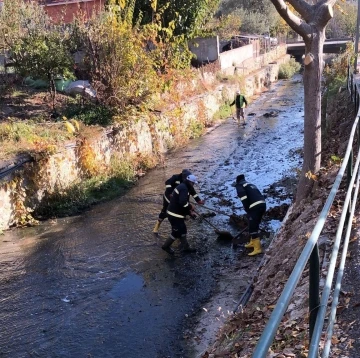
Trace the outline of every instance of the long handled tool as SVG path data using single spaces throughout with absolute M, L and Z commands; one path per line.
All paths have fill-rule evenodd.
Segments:
M 240 231 L 240 233 L 238 233 L 234 238 L 233 236 L 233 240 L 235 240 L 239 238 L 243 233 L 244 231 L 248 229 L 247 225 L 245 228 Z
M 194 211 L 200 218 L 213 228 L 215 232 L 219 237 L 219 238 L 223 239 L 227 239 L 232 240 L 233 238 L 232 234 L 230 232 L 226 231 L 222 231 L 220 230 L 208 220 L 206 219 L 199 213 L 194 210 Z
M 219 214 L 227 216 L 231 218 L 237 217 L 241 218 L 241 216 L 235 215 L 236 214 L 230 215 L 216 209 L 211 208 L 201 204 L 199 204 L 195 202 L 191 202 L 191 203 L 212 211 Z M 259 228 L 260 231 L 265 233 L 268 234 L 268 232 L 266 230 Z M 241 231 L 241 233 L 237 235 L 237 237 L 236 238 L 248 228 L 246 226 L 245 229 Z
M 191 202 L 191 203 L 199 206 L 200 208 L 200 206 L 204 208 L 212 211 L 216 213 L 224 215 L 229 217 L 233 217 L 232 216 L 216 209 L 211 208 L 201 204 L 199 204 L 195 202 Z
M 234 240 L 235 240 L 240 237 L 243 232 L 249 228 L 247 227 L 246 227 L 242 230 L 234 237 L 230 232 L 226 231 L 222 231 L 220 230 L 208 220 L 203 217 L 202 215 L 195 211 L 194 211 L 199 217 L 214 229 L 216 234 L 218 234 L 219 238 L 219 239 Z

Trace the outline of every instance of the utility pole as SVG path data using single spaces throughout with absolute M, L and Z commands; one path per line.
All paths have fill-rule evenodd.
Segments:
M 358 4 L 357 19 L 356 31 L 355 46 L 355 56 L 354 69 L 354 73 L 357 73 L 357 68 L 358 54 L 359 48 L 358 50 L 359 36 L 360 16 L 360 0 L 358 0 Z

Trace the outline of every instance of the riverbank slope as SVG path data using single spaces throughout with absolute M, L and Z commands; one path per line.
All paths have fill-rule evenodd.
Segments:
M 249 358 L 262 332 L 292 270 L 309 236 L 313 229 L 339 169 L 340 161 L 336 158 L 341 158 L 345 151 L 353 121 L 355 117 L 354 106 L 350 99 L 349 93 L 345 90 L 339 92 L 329 104 L 327 110 L 327 133 L 323 140 L 322 161 L 322 166 L 311 195 L 298 206 L 289 210 L 287 219 L 266 251 L 260 266 L 254 278 L 254 291 L 249 301 L 243 310 L 235 314 L 224 326 L 219 335 L 219 339 L 202 357 L 232 358 L 236 357 Z M 306 357 L 308 345 L 308 273 L 306 269 L 303 277 L 298 286 L 267 357 Z M 332 207 L 330 221 L 324 229 L 320 247 L 322 259 L 330 249 L 337 229 L 335 223 L 341 212 L 341 194 Z M 322 271 L 322 277 L 326 277 L 326 260 L 324 260 Z M 336 345 L 341 341 L 339 336 L 333 343 L 336 351 Z M 345 304 L 346 296 L 340 304 Z M 342 333 L 338 331 L 335 335 Z

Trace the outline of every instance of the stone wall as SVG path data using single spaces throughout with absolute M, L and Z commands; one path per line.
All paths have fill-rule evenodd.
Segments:
M 83 178 L 86 173 L 83 155 L 84 148 L 92 153 L 94 160 L 99 167 L 109 166 L 111 159 L 115 154 L 119 158 L 134 155 L 142 155 L 163 154 L 173 145 L 177 135 L 172 128 L 171 116 L 174 110 L 182 111 L 181 125 L 184 129 L 192 123 L 204 118 L 211 120 L 225 100 L 232 100 L 233 94 L 238 88 L 238 84 L 223 83 L 211 91 L 205 92 L 193 98 L 189 99 L 187 103 L 179 103 L 180 108 L 174 107 L 151 117 L 136 118 L 125 125 L 119 125 L 103 130 L 99 130 L 90 141 L 78 140 L 68 144 L 56 153 L 43 156 L 23 165 L 21 170 L 11 172 L 0 181 L 0 230 L 8 229 L 18 221 L 19 215 L 23 215 L 24 207 L 18 204 L 25 198 L 25 206 L 33 208 L 41 206 L 44 199 L 55 192 L 64 190 Z M 246 78 L 245 87 L 245 92 L 248 97 L 260 92 L 264 87 L 277 80 L 279 64 L 288 61 L 290 57 L 286 55 L 267 65 Z M 215 74 L 202 73 L 201 81 L 208 83 L 215 81 Z M 228 98 L 224 98 L 225 93 Z

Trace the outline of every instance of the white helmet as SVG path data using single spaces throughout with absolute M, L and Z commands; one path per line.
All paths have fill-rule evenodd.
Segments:
M 191 182 L 194 183 L 198 184 L 196 183 L 198 183 L 197 180 L 196 176 L 192 174 L 191 174 L 189 175 L 188 175 L 186 179 Z

